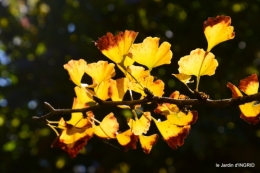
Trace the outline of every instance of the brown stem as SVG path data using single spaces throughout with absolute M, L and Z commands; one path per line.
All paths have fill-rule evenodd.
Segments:
M 99 109 L 105 107 L 112 107 L 120 105 L 127 105 L 129 106 L 141 104 L 145 104 L 149 102 L 164 103 L 171 103 L 181 107 L 181 106 L 190 105 L 205 106 L 217 108 L 222 108 L 230 106 L 236 106 L 249 102 L 256 101 L 256 100 L 260 101 L 260 93 L 255 93 L 257 94 L 252 95 L 234 98 L 216 100 L 206 99 L 208 100 L 189 99 L 185 100 L 168 98 L 169 97 L 159 97 L 155 96 L 151 98 L 146 98 L 141 100 L 119 101 L 103 101 L 102 104 L 99 104 L 85 108 L 79 109 L 54 109 L 49 103 L 45 102 L 44 103 L 48 110 L 49 108 L 49 113 L 46 114 L 40 117 L 34 116 L 32 118 L 33 120 L 38 121 L 46 121 L 46 119 L 59 114 L 66 114 L 78 112 L 82 112 L 84 114 L 85 112 L 94 110 Z

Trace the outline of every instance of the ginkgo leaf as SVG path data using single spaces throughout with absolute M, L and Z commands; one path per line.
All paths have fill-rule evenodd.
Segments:
M 235 34 L 233 31 L 234 30 L 233 26 L 229 26 L 231 25 L 231 18 L 228 16 L 218 16 L 215 18 L 211 18 L 213 17 L 208 18 L 208 20 L 204 22 L 203 27 L 204 33 L 206 37 L 208 44 L 207 52 L 208 51 L 209 51 L 215 46 L 220 43 L 234 38 Z
M 259 105 L 256 101 L 252 101 L 254 102 L 251 102 L 240 105 L 239 106 L 241 113 L 240 117 L 249 123 L 256 124 L 260 121 L 260 103 Z M 256 87 L 258 90 L 258 86 L 256 85 L 260 85 L 255 83 L 257 82 L 258 84 L 258 80 L 256 75 L 255 74 L 253 75 L 248 77 L 240 81 L 240 88 L 244 91 L 242 92 L 253 94 L 257 93 Z M 244 96 L 242 94 L 236 86 L 231 83 L 228 82 L 227 87 L 229 87 L 231 89 L 232 93 L 232 97 L 235 98 L 240 96 Z
M 81 86 L 81 81 L 82 77 L 85 72 L 85 71 L 87 64 L 85 60 L 81 59 L 79 60 L 71 60 L 66 64 L 64 66 L 64 70 L 65 68 L 68 72 L 72 81 L 78 86 Z
M 128 89 L 128 79 L 126 78 L 119 78 L 121 79 L 113 80 L 111 78 L 110 82 L 109 93 L 109 98 L 110 96 L 113 101 L 122 101 L 125 94 Z
M 94 96 L 96 96 L 102 100 L 107 100 L 109 97 L 109 93 L 110 81 L 108 80 L 101 82 L 99 85 L 94 88 L 94 91 L 96 95 Z
M 138 140 L 138 136 L 137 136 L 133 134 L 131 129 L 129 129 L 121 133 L 118 133 L 116 136 L 116 137 L 120 145 L 122 145 L 125 149 L 126 152 L 129 149 L 136 149 L 136 144 Z
M 150 127 L 151 120 L 151 116 L 150 112 L 144 112 L 144 113 L 141 117 L 141 118 L 137 120 L 129 119 L 128 124 L 134 135 L 137 135 L 146 134 Z
M 140 135 L 139 137 L 141 146 L 145 154 L 149 154 L 151 150 L 153 145 L 155 145 L 155 143 L 156 143 L 158 139 L 158 135 L 156 134 L 155 134 L 148 136 Z
M 86 145 L 88 140 L 93 137 L 93 128 L 92 128 L 87 125 L 83 127 L 79 128 L 66 123 L 62 117 L 59 122 L 59 126 L 64 126 L 64 130 L 62 132 L 55 140 L 52 144 L 52 147 L 58 147 L 62 149 L 68 153 L 72 158 L 76 156 L 81 149 Z
M 95 125 L 93 126 L 95 135 L 99 136 L 97 137 L 106 138 L 116 138 L 116 134 L 119 128 L 119 125 L 116 118 L 115 117 L 113 113 L 111 113 L 107 115 L 98 126 Z
M 88 118 L 93 118 L 94 116 L 92 112 L 93 111 L 88 111 L 87 114 L 87 118 L 84 118 L 83 114 L 80 112 L 72 113 L 71 116 L 70 120 L 66 122 L 66 123 L 78 128 L 84 127 L 88 125 L 90 125 L 91 127 L 91 125 Z M 86 104 L 81 102 L 76 98 L 74 98 L 72 109 L 79 109 L 86 108 L 89 106 Z
M 184 143 L 184 139 L 188 134 L 190 129 L 190 125 L 186 125 L 182 127 L 173 124 L 168 120 L 162 121 L 158 121 L 154 119 L 153 119 L 158 129 L 163 137 L 163 138 L 169 146 L 173 149 L 177 149 L 179 147 L 177 146 L 182 146 Z
M 190 81 L 191 77 L 192 76 L 185 74 L 181 73 L 179 74 L 171 74 L 173 75 L 177 78 L 183 83 L 186 85 L 187 83 L 191 83 L 194 81 Z
M 128 54 L 129 50 L 133 43 L 135 39 L 138 34 L 138 32 L 131 31 L 127 30 L 124 31 L 126 32 L 119 32 L 115 37 L 112 33 L 108 32 L 105 36 L 103 36 L 96 41 L 96 45 L 101 52 L 110 59 L 116 63 L 121 63 L 126 55 Z
M 188 75 L 194 75 L 198 77 L 205 75 L 209 75 L 210 76 L 215 74 L 216 67 L 218 66 L 218 63 L 214 56 L 215 55 L 210 52 L 206 52 L 202 49 L 196 49 L 192 51 L 191 51 L 190 55 L 185 56 L 181 58 L 178 62 L 179 66 L 179 73 L 182 73 Z
M 102 82 L 103 81 L 111 79 L 111 77 L 115 76 L 115 72 L 114 65 L 115 64 L 109 63 L 109 65 L 107 61 L 99 61 L 96 63 L 92 63 L 87 65 L 85 71 L 91 77 L 93 81 L 93 83 L 98 83 L 98 84 Z
M 81 103 L 85 103 L 93 101 L 93 99 L 92 95 L 94 95 L 96 94 L 92 91 L 86 88 L 82 87 L 80 87 L 76 86 L 74 89 L 75 92 L 78 99 Z
M 170 123 L 180 126 L 188 125 L 193 124 L 195 123 L 198 117 L 198 115 L 197 111 L 188 111 L 188 112 L 186 115 L 184 112 L 180 111 L 178 112 L 171 112 L 170 114 L 166 115 L 167 119 Z
M 132 78 L 134 77 L 137 81 L 141 81 L 145 79 L 147 77 L 148 77 L 150 72 L 147 70 L 144 69 L 146 68 L 139 66 L 138 66 L 133 65 L 129 66 L 127 70 L 128 70 L 128 73 L 126 73 L 126 77 L 130 80 L 134 82 L 137 82 Z
M 150 90 L 154 95 L 158 96 L 162 96 L 164 93 L 164 82 L 162 80 L 158 80 L 160 79 L 154 81 L 154 77 L 153 76 L 149 76 L 143 79 L 139 79 L 140 84 Z M 144 88 L 140 87 L 141 86 L 133 81 L 131 82 L 133 83 L 129 83 L 129 89 L 130 89 L 141 94 L 143 98 L 144 97 L 146 96 L 146 94 L 144 91 Z
M 163 42 L 159 48 L 159 38 L 155 37 L 154 38 L 150 37 L 148 37 L 143 40 L 143 43 L 135 44 L 133 44 L 129 52 L 132 54 L 132 58 L 137 62 L 147 67 L 151 72 L 152 68 L 165 64 L 171 64 L 172 52 L 170 49 L 171 45 L 167 42 Z
M 252 74 L 252 75 L 241 80 L 240 81 L 239 89 L 245 93 L 245 94 L 249 95 L 256 94 L 258 92 L 259 84 L 258 78 L 256 74 Z

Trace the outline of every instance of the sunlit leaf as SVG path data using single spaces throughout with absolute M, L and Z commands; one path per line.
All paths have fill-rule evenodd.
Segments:
M 107 115 L 98 126 L 94 125 L 94 131 L 95 135 L 99 136 L 97 137 L 106 138 L 116 138 L 116 134 L 119 128 L 119 125 L 116 118 L 115 117 L 113 113 L 111 113 Z
M 136 149 L 136 144 L 138 140 L 138 136 L 134 135 L 131 129 L 129 129 L 121 133 L 118 133 L 116 136 L 116 137 L 120 145 L 122 145 L 125 149 L 126 152 L 129 149 Z
M 258 103 L 256 101 L 252 101 L 254 102 L 251 102 L 240 105 L 239 106 L 241 113 L 240 117 L 249 123 L 256 124 L 260 121 L 260 104 L 256 104 Z M 254 94 L 258 92 L 258 88 L 259 84 L 256 74 L 254 74 L 240 81 L 240 83 L 239 88 L 245 93 L 251 95 L 249 94 Z M 229 87 L 231 89 L 232 93 L 232 97 L 235 98 L 240 96 L 244 96 L 242 94 L 236 86 L 228 82 L 227 87 Z
M 87 64 L 85 71 L 88 75 L 92 77 L 93 83 L 101 83 L 101 82 L 106 80 L 111 79 L 111 77 L 115 76 L 115 72 L 114 65 L 115 64 L 109 63 L 109 65 L 107 61 L 99 61 L 96 63 Z
M 109 32 L 104 36 L 103 36 L 96 41 L 96 45 L 101 52 L 106 56 L 117 64 L 122 62 L 124 58 L 124 56 L 126 56 L 135 39 L 138 34 L 138 32 L 136 32 L 127 30 L 124 32 L 120 32 L 116 35 L 115 36 L 111 33 Z
M 114 80 L 110 80 L 109 96 L 109 98 L 110 96 L 113 101 L 122 101 L 125 94 L 128 89 L 128 79 L 126 78 L 119 78 L 121 79 Z
M 143 149 L 144 153 L 149 154 L 151 150 L 153 145 L 155 145 L 155 143 L 156 143 L 158 139 L 158 135 L 156 134 L 155 134 L 148 136 L 140 135 L 139 137 L 141 145 L 141 146 Z
M 186 74 L 181 73 L 179 74 L 171 74 L 173 75 L 186 85 L 187 83 L 191 83 L 193 81 L 190 81 L 191 77 L 190 75 L 186 75 Z
M 165 64 L 171 64 L 172 52 L 170 49 L 171 45 L 167 42 L 163 42 L 159 48 L 159 38 L 155 37 L 154 38 L 150 37 L 148 37 L 143 40 L 143 43 L 135 44 L 133 44 L 130 50 L 131 55 L 132 53 L 132 58 L 137 62 L 147 67 L 148 67 L 149 70 L 152 70 L 152 68 Z
M 74 89 L 78 99 L 81 103 L 85 103 L 93 101 L 93 99 L 92 95 L 94 95 L 96 94 L 92 91 L 86 88 L 82 87 L 80 87 L 76 86 Z
M 109 93 L 110 81 L 108 80 L 101 82 L 99 85 L 94 88 L 94 93 L 95 91 L 96 96 L 102 100 L 107 100 L 109 97 Z
M 141 117 L 141 118 L 137 120 L 129 119 L 128 124 L 132 130 L 133 134 L 136 135 L 146 134 L 150 127 L 151 117 L 151 116 L 150 112 L 144 112 L 144 113 Z
M 179 145 L 180 146 L 182 146 L 184 144 L 184 140 L 188 134 L 190 129 L 190 125 L 186 125 L 181 127 L 173 124 L 168 120 L 162 121 L 158 121 L 154 119 L 153 119 L 158 129 L 163 137 L 163 138 L 172 149 L 177 149 Z
M 182 73 L 188 75 L 194 75 L 198 77 L 201 76 L 205 75 L 209 75 L 210 76 L 215 74 L 216 67 L 218 66 L 218 63 L 214 56 L 215 55 L 210 52 L 206 52 L 202 49 L 196 49 L 192 51 L 191 51 L 190 55 L 185 56 L 181 58 L 178 62 L 179 66 L 179 73 Z
M 231 25 L 231 18 L 228 16 L 218 16 L 215 18 L 211 18 L 213 17 L 208 18 L 208 20 L 204 22 L 203 26 L 204 32 L 205 35 L 208 43 L 208 46 L 207 51 L 209 51 L 215 46 L 220 43 L 234 38 L 235 34 L 233 31 L 234 30 L 233 26 L 229 26 Z
M 81 81 L 82 77 L 85 72 L 85 71 L 87 64 L 85 60 L 81 59 L 79 60 L 71 60 L 66 64 L 64 66 L 64 70 L 65 68 L 68 72 L 70 76 L 70 78 L 77 86 L 81 86 Z
M 186 115 L 184 112 L 180 111 L 178 112 L 171 112 L 170 114 L 166 115 L 167 119 L 170 123 L 180 126 L 188 125 L 193 124 L 195 123 L 198 117 L 198 115 L 197 111 L 188 111 L 188 112 Z

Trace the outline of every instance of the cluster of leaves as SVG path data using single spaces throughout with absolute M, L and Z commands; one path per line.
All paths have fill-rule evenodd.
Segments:
M 176 149 L 184 144 L 184 139 L 188 134 L 192 124 L 196 122 L 198 115 L 197 111 L 191 110 L 191 106 L 187 105 L 183 107 L 170 103 L 157 102 L 157 107 L 153 112 L 163 115 L 165 120 L 161 121 L 153 117 L 149 111 L 145 112 L 141 109 L 141 105 L 135 102 L 130 102 L 137 100 L 133 96 L 133 91 L 140 94 L 138 100 L 152 101 L 156 97 L 162 97 L 164 93 L 164 82 L 151 75 L 152 69 L 165 64 L 170 64 L 172 56 L 171 46 L 168 42 L 164 42 L 159 46 L 159 38 L 155 37 L 148 37 L 144 39 L 142 43 L 134 44 L 135 39 L 139 33 L 127 30 L 116 35 L 109 33 L 98 39 L 95 43 L 98 49 L 108 58 L 114 62 L 100 61 L 87 64 L 86 60 L 71 60 L 63 66 L 68 72 L 75 85 L 75 96 L 72 108 L 75 112 L 71 114 L 71 119 L 66 121 L 62 118 L 57 122 L 50 121 L 46 120 L 47 124 L 56 132 L 57 137 L 52 146 L 59 147 L 67 152 L 71 157 L 75 157 L 93 135 L 107 139 L 117 139 L 118 143 L 123 146 L 126 150 L 136 148 L 136 144 L 139 140 L 144 152 L 149 153 L 158 138 L 158 134 L 146 135 L 150 127 L 151 121 L 154 121 L 163 138 L 171 148 Z M 213 75 L 218 65 L 218 63 L 213 53 L 210 52 L 213 47 L 222 42 L 234 38 L 234 34 L 230 16 L 218 16 L 215 18 L 209 18 L 204 23 L 203 28 L 208 44 L 207 50 L 199 49 L 192 50 L 189 55 L 183 57 L 178 61 L 179 67 L 179 74 L 172 74 L 177 78 L 194 94 L 199 96 L 198 99 L 205 100 L 209 98 L 206 94 L 199 92 L 199 87 L 200 77 L 204 75 Z M 117 106 L 123 109 L 130 109 L 133 116 L 127 120 L 128 130 L 121 132 L 116 118 L 112 112 L 105 116 L 102 121 L 97 120 L 91 109 L 98 105 L 101 106 L 108 102 L 118 103 Z M 248 122 L 256 124 L 259 120 L 260 112 L 260 105 L 255 101 L 238 106 L 242 112 L 241 117 Z M 259 83 L 256 74 L 240 81 L 240 90 L 249 95 L 257 93 Z M 181 94 L 177 91 L 174 91 L 169 98 L 183 100 L 188 99 L 188 97 Z M 242 96 L 242 93 L 232 84 L 228 82 L 228 86 L 232 91 L 234 97 Z M 124 73 L 124 78 L 112 79 L 115 75 L 115 65 Z M 82 78 L 85 73 L 93 79 L 91 84 L 82 83 Z M 192 75 L 196 77 L 196 87 L 193 91 L 188 85 L 191 81 Z M 131 100 L 126 104 L 123 100 L 126 93 L 129 93 Z M 135 61 L 142 66 L 133 65 Z M 60 133 L 55 128 L 63 129 Z M 89 111 L 84 111 L 87 107 Z

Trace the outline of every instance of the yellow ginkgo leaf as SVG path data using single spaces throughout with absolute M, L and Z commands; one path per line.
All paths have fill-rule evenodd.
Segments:
M 143 149 L 144 153 L 149 154 L 151 150 L 153 145 L 157 142 L 158 136 L 157 134 L 155 134 L 148 136 L 140 135 L 139 137 L 141 146 Z
M 85 60 L 81 59 L 79 60 L 71 60 L 66 64 L 64 66 L 64 70 L 65 68 L 68 72 L 72 81 L 78 86 L 81 86 L 81 81 L 82 77 L 85 72 L 85 71 L 87 64 Z
M 150 127 L 151 120 L 151 116 L 150 112 L 144 112 L 144 113 L 141 117 L 141 118 L 137 120 L 129 119 L 128 124 L 134 135 L 137 135 L 146 134 Z
M 85 71 L 88 75 L 92 77 L 93 83 L 98 83 L 98 84 L 102 82 L 103 81 L 111 79 L 111 77 L 115 76 L 115 72 L 114 65 L 115 64 L 109 63 L 109 65 L 107 61 L 99 61 L 96 63 L 87 64 Z
M 166 115 L 167 119 L 170 123 L 180 126 L 188 125 L 193 124 L 195 123 L 198 117 L 198 115 L 197 111 L 188 111 L 188 112 L 186 115 L 184 112 L 180 111 L 178 112 L 170 112 L 170 114 Z
M 82 148 L 84 148 L 90 138 L 92 138 L 93 134 L 93 128 L 86 126 L 79 128 L 66 123 L 62 117 L 61 120 L 59 122 L 59 126 L 63 126 L 64 127 L 62 132 L 61 135 L 58 136 L 52 144 L 52 147 L 58 147 L 62 149 L 67 152 L 70 156 L 70 157 L 74 158 Z
M 208 52 L 215 46 L 220 43 L 234 38 L 235 34 L 233 31 L 234 30 L 233 26 L 229 26 L 231 25 L 231 18 L 228 16 L 218 16 L 215 18 L 211 18 L 213 17 L 208 18 L 208 20 L 204 22 L 203 26 L 204 32 L 205 35 L 208 43 L 208 47 L 207 50 Z
M 191 77 L 190 75 L 186 75 L 186 74 L 181 73 L 179 74 L 171 74 L 173 75 L 177 78 L 183 83 L 186 85 L 187 83 L 191 83 L 194 81 L 190 81 Z
M 108 32 L 105 36 L 103 36 L 96 41 L 96 45 L 101 52 L 106 56 L 117 64 L 122 62 L 127 54 L 128 54 L 129 50 L 133 43 L 135 39 L 138 34 L 138 32 L 136 32 L 127 30 L 124 32 L 120 32 L 115 36 L 111 33 Z
M 97 137 L 106 138 L 116 138 L 116 134 L 119 128 L 119 125 L 116 118 L 115 117 L 113 113 L 111 113 L 107 115 L 98 126 L 95 125 L 93 126 L 95 135 L 99 136 Z
M 136 144 L 138 140 L 138 136 L 134 135 L 131 130 L 132 129 L 129 129 L 125 131 L 121 133 L 119 133 L 117 134 L 116 137 L 120 145 L 122 145 L 125 149 L 126 152 L 129 148 L 132 149 L 136 149 Z
M 149 76 L 149 71 L 147 70 L 144 69 L 146 68 L 139 66 L 132 65 L 130 66 L 129 66 L 127 70 L 128 70 L 128 74 L 127 72 L 126 75 L 127 78 L 135 83 L 137 82 L 132 78 L 134 77 L 137 81 L 141 81 L 145 79 L 145 78 Z
M 102 82 L 94 88 L 94 91 L 96 95 L 94 95 L 102 100 L 107 100 L 109 98 L 109 94 L 110 80 L 107 80 Z
M 109 95 L 113 101 L 122 101 L 125 94 L 128 89 L 128 79 L 126 78 L 119 78 L 121 79 L 113 80 L 111 78 L 110 82 Z
M 182 146 L 184 143 L 184 139 L 188 134 L 190 129 L 190 125 L 186 125 L 182 127 L 175 125 L 169 122 L 169 120 L 162 121 L 158 121 L 154 119 L 153 119 L 157 127 L 164 139 L 167 143 L 172 149 L 176 149 L 179 147 L 177 146 Z
M 80 87 L 76 86 L 74 89 L 75 92 L 79 101 L 82 103 L 87 103 L 93 101 L 93 99 L 92 95 L 96 95 L 95 94 L 92 90 L 82 87 Z
M 153 76 L 149 76 L 143 79 L 139 79 L 141 86 L 137 83 L 134 81 L 133 80 L 130 84 L 129 82 L 129 89 L 130 89 L 141 94 L 143 98 L 144 97 L 147 96 L 145 95 L 144 88 L 140 87 L 143 86 L 147 88 L 156 96 L 162 96 L 164 93 L 164 82 L 162 80 L 158 80 L 160 79 L 154 81 L 154 77 Z
M 147 67 L 151 72 L 152 68 L 165 64 L 171 64 L 172 52 L 170 49 L 171 45 L 167 42 L 163 42 L 158 48 L 159 44 L 159 38 L 155 37 L 154 38 L 150 37 L 148 37 L 144 39 L 143 43 L 135 44 L 133 44 L 129 52 L 132 54 L 132 58 L 137 62 Z
M 215 55 L 210 52 L 206 52 L 202 49 L 196 49 L 192 51 L 191 51 L 190 55 L 185 56 L 181 58 L 178 62 L 179 66 L 179 73 L 182 73 L 188 75 L 194 75 L 198 77 L 205 75 L 209 75 L 210 76 L 215 74 L 216 67 L 218 66 L 218 63 L 214 56 Z
M 260 121 L 260 105 L 258 102 L 254 101 L 252 102 L 251 102 L 240 105 L 239 106 L 241 113 L 240 117 L 249 123 L 256 124 Z M 254 94 L 258 92 L 258 86 L 259 84 L 258 79 L 256 74 L 254 74 L 244 79 L 240 80 L 240 83 L 239 88 L 245 93 L 251 95 L 249 94 Z M 232 93 L 232 97 L 235 98 L 241 96 L 243 96 L 239 89 L 234 85 L 233 84 L 228 82 L 227 87 L 229 87 L 231 89 Z
M 87 118 L 84 118 L 83 114 L 79 112 L 73 113 L 72 112 L 71 117 L 69 121 L 67 121 L 67 124 L 69 124 L 75 127 L 79 128 L 84 127 L 88 125 L 91 126 L 90 121 L 89 123 L 89 118 L 93 118 L 94 116 L 92 112 L 93 111 L 88 111 L 87 114 Z M 86 108 L 89 106 L 86 104 L 81 102 L 76 98 L 74 98 L 72 109 L 79 109 Z

